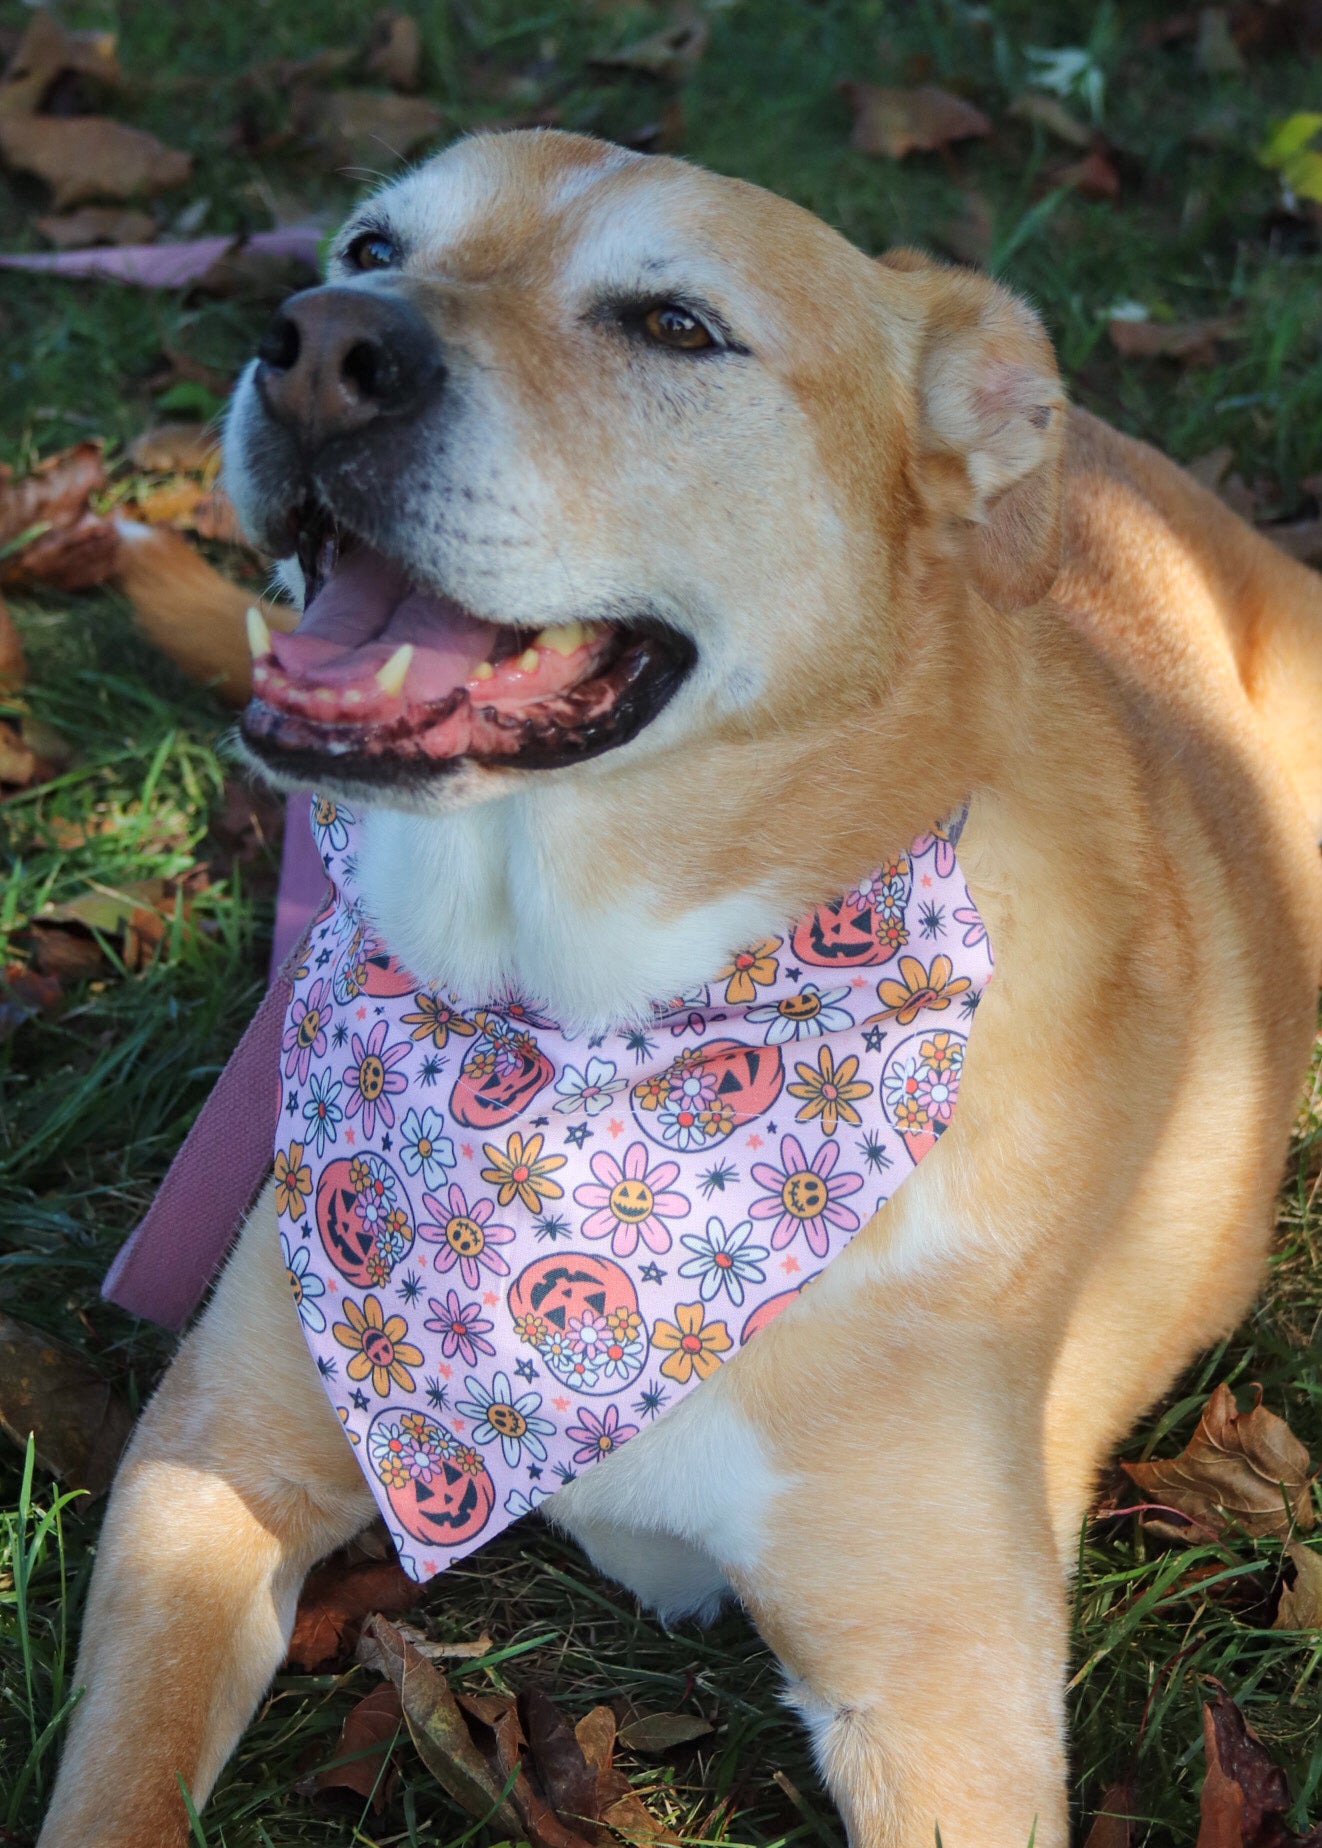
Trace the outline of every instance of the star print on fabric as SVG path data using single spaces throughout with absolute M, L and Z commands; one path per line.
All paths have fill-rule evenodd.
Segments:
M 472 1161 L 474 1154 L 473 1145 L 466 1143 L 461 1144 L 461 1153 L 466 1161 Z
M 599 1049 L 605 1042 L 607 1035 L 603 1033 L 589 1037 L 587 1044 L 590 1049 Z
M 611 1118 L 608 1122 L 607 1127 L 609 1132 L 613 1139 L 616 1139 L 623 1133 L 625 1126 L 621 1119 Z
M 527 1469 L 528 1478 L 535 1481 L 540 1479 L 542 1472 L 540 1466 L 535 1464 L 530 1464 Z
M 499 1296 L 497 1292 L 489 1290 L 483 1292 L 483 1305 L 491 1308 L 499 1303 Z
M 358 1387 L 351 1396 L 351 1402 L 356 1409 L 366 1412 L 369 1408 L 369 1402 L 365 1393 Z
M 556 1410 L 563 1413 L 568 1410 L 570 1403 L 570 1399 L 562 1395 L 557 1395 L 552 1398 L 552 1404 Z
M 932 883 L 932 879 L 931 875 L 926 873 L 922 875 L 920 884 L 926 889 L 931 887 Z
M 768 1120 L 766 1127 L 768 1135 L 774 1136 L 777 1132 L 777 1124 L 772 1120 Z
M 352 1128 L 347 1128 L 344 1133 L 344 1139 L 348 1145 L 352 1146 L 356 1145 L 356 1131 Z
M 542 1129 L 547 1127 L 550 1121 L 549 1117 L 543 1115 L 532 1119 L 532 1127 Z
M 381 1017 L 384 1014 L 385 1010 L 383 1005 L 378 1004 L 374 1009 L 374 1012 L 377 1017 Z
M 584 1123 L 571 1126 L 566 1132 L 566 1142 L 577 1148 L 581 1148 L 587 1140 L 592 1138 L 594 1132 Z
M 793 1274 L 798 1272 L 800 1268 L 798 1259 L 792 1255 L 785 1258 L 781 1263 L 781 1269 L 787 1274 Z
M 864 978 L 858 976 L 851 978 L 850 986 L 855 989 L 861 988 L 865 986 Z
M 788 981 L 797 982 L 801 979 L 802 972 L 799 968 L 791 967 L 787 967 L 785 971 L 785 976 Z
M 393 1144 L 389 1131 L 382 1135 L 381 1146 L 383 1152 L 388 1153 L 391 1151 Z
M 531 1384 L 537 1376 L 537 1371 L 534 1365 L 530 1360 L 525 1359 L 516 1363 L 514 1372 L 527 1383 Z
M 653 1260 L 641 1266 L 640 1275 L 643 1281 L 658 1284 L 662 1282 L 666 1274 Z
M 309 1221 L 304 1220 L 299 1228 L 301 1239 L 309 1239 L 311 1236 L 311 1226 Z
M 875 1026 L 867 1029 L 864 1034 L 864 1041 L 865 1049 L 870 1052 L 879 1052 L 882 1048 L 882 1044 L 885 1038 L 885 1030 Z
M 366 1019 L 367 1010 L 365 1006 L 360 1004 L 355 1011 L 355 1017 L 360 1021 Z
M 749 1134 L 746 1139 L 746 1146 L 754 1150 L 760 1149 L 763 1145 L 763 1138 L 754 1132 Z
M 318 955 L 316 959 L 316 966 L 323 969 L 332 959 L 332 953 L 324 948 Z
M 298 1113 L 299 1105 L 299 1095 L 295 1092 L 290 1092 L 287 1097 L 285 1108 L 286 1114 L 293 1116 Z

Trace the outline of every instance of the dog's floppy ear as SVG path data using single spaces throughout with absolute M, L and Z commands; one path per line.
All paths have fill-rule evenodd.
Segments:
M 1033 311 L 1001 286 L 973 272 L 944 268 L 909 250 L 897 250 L 881 260 L 887 268 L 907 275 L 926 298 L 917 383 L 921 419 L 915 458 L 918 492 L 952 540 L 979 591 L 996 607 L 1010 611 L 1045 597 L 1058 572 L 1062 546 L 1062 455 L 1066 402 L 1050 342 Z

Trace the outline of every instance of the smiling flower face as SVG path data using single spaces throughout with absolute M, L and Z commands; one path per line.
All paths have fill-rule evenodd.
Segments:
M 555 1427 L 552 1422 L 537 1415 L 542 1402 L 541 1395 L 532 1391 L 515 1396 L 508 1374 L 498 1371 L 487 1388 L 477 1377 L 469 1375 L 465 1383 L 472 1398 L 457 1403 L 457 1411 L 475 1421 L 472 1434 L 475 1444 L 484 1445 L 499 1441 L 507 1467 L 517 1468 L 525 1451 L 540 1462 L 544 1462 L 547 1454 L 544 1438 L 554 1435 Z
M 612 1238 L 612 1252 L 618 1257 L 629 1257 L 635 1250 L 640 1238 L 653 1253 L 663 1254 L 671 1248 L 672 1236 L 664 1221 L 687 1217 L 691 1206 L 686 1196 L 669 1190 L 681 1171 L 674 1161 L 663 1161 L 651 1166 L 645 1144 L 636 1141 L 629 1146 L 620 1162 L 607 1151 L 598 1151 L 589 1163 L 597 1184 L 583 1184 L 575 1189 L 574 1198 L 579 1205 L 594 1208 L 581 1228 L 588 1239 Z
M 410 1367 L 421 1365 L 424 1357 L 420 1349 L 402 1339 L 408 1332 L 406 1320 L 398 1314 L 385 1318 L 379 1298 L 368 1293 L 361 1309 L 347 1296 L 341 1300 L 346 1321 L 334 1324 L 332 1331 L 336 1342 L 353 1353 L 346 1367 L 347 1376 L 357 1382 L 370 1378 L 374 1392 L 384 1397 L 393 1385 L 406 1392 L 413 1392 L 415 1383 Z
M 775 1220 L 771 1235 L 771 1247 L 782 1250 L 802 1231 L 814 1256 L 825 1257 L 829 1249 L 831 1227 L 848 1233 L 858 1230 L 859 1218 L 843 1201 L 863 1187 L 861 1174 L 835 1172 L 840 1152 L 838 1142 L 826 1141 L 809 1162 L 797 1137 L 785 1136 L 781 1143 L 781 1167 L 759 1162 L 752 1169 L 753 1178 L 770 1191 L 768 1195 L 753 1202 L 750 1210 L 753 1220 Z
M 509 1275 L 509 1264 L 494 1247 L 511 1243 L 516 1236 L 512 1227 L 493 1223 L 494 1204 L 488 1199 L 476 1199 L 471 1206 L 462 1188 L 452 1183 L 443 1201 L 429 1193 L 423 1193 L 423 1204 L 436 1219 L 418 1224 L 419 1237 L 440 1247 L 433 1260 L 436 1270 L 443 1273 L 458 1266 L 465 1285 L 472 1290 L 479 1289 L 483 1270 L 498 1276 Z

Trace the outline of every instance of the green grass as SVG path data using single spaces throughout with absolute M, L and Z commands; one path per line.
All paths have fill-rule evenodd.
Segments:
M 902 240 L 940 246 L 970 188 L 987 200 L 993 264 L 1044 313 L 1077 397 L 1186 460 L 1225 442 L 1273 512 L 1298 511 L 1301 478 L 1322 468 L 1322 258 L 1307 232 L 1267 232 L 1277 185 L 1252 159 L 1273 120 L 1322 103 L 1317 64 L 1260 58 L 1241 76 L 1201 76 L 1187 43 L 1148 52 L 1140 31 L 1166 4 L 1086 9 L 1046 0 L 972 8 L 947 0 L 738 0 L 714 8 L 708 53 L 682 91 L 681 153 L 791 194 L 872 250 Z M 154 964 L 77 988 L 64 1012 L 28 1024 L 0 1048 L 0 1298 L 7 1309 L 79 1346 L 135 1402 L 151 1390 L 169 1343 L 98 1301 L 99 1276 L 147 1201 L 261 991 L 270 919 L 250 872 L 218 877 Z M 1183 1848 L 1196 1834 L 1202 1677 L 1223 1680 L 1288 1769 L 1300 1810 L 1322 1816 L 1322 1640 L 1263 1628 L 1280 1551 L 1269 1543 L 1153 1552 L 1130 1522 L 1093 1528 L 1081 1546 L 1071 1688 L 1074 1782 L 1082 1811 L 1114 1780 L 1136 1773 L 1143 1848 Z M 442 1578 L 427 1600 L 427 1622 L 443 1638 L 491 1632 L 503 1661 L 461 1671 L 471 1684 L 542 1682 L 575 1713 L 604 1697 L 652 1709 L 695 1706 L 717 1722 L 716 1735 L 658 1774 L 666 1816 L 691 1839 L 770 1845 L 843 1839 L 796 1727 L 778 1703 L 776 1668 L 740 1616 L 667 1637 L 545 1530 L 521 1526 Z M 0 829 L 16 864 L 0 898 L 5 960 L 26 958 L 33 915 L 98 883 L 177 874 L 203 856 L 222 789 L 224 713 L 137 642 L 115 597 L 40 595 L 15 600 L 32 667 L 29 707 L 78 747 L 59 779 L 0 804 Z M 186 8 L 71 5 L 72 23 L 116 25 L 131 83 L 116 111 L 195 153 L 198 173 L 162 216 L 205 198 L 204 231 L 268 224 L 270 198 L 336 214 L 355 187 L 296 151 L 240 156 L 229 131 L 245 102 L 275 127 L 280 95 L 245 86 L 251 62 L 357 41 L 367 12 L 357 0 L 216 0 Z M 230 372 L 250 349 L 269 303 L 196 301 L 0 276 L 4 458 L 18 464 L 91 433 L 124 442 L 159 411 L 152 380 L 168 347 Z M 9 1448 L 0 1457 L 0 1763 L 0 1841 L 32 1841 L 52 1772 L 100 1509 L 58 1490 Z M 598 10 L 557 0 L 456 0 L 422 6 L 430 90 L 452 130 L 553 107 L 563 125 L 628 138 L 661 119 L 670 91 L 592 66 L 591 55 L 652 31 L 666 16 L 650 4 Z M 369 1679 L 359 1670 L 337 1676 L 281 1675 L 200 1822 L 196 1838 L 232 1848 L 460 1840 L 467 1826 L 417 1765 L 382 1816 L 296 1794 L 308 1768 L 332 1758 L 342 1717 Z M 1322 1217 L 1311 1199 L 1322 1165 L 1322 1118 L 1306 1112 L 1281 1207 L 1280 1236 L 1261 1306 L 1223 1351 L 1207 1358 L 1126 1451 L 1179 1447 L 1216 1379 L 1263 1380 L 1269 1400 L 1322 1458 L 1322 1385 L 1314 1359 L 1322 1305 Z M 1123 155 L 1124 195 L 1117 206 L 1052 193 L 1051 167 L 1071 154 L 1005 114 L 1035 46 L 1070 45 L 1083 29 L 1106 80 L 1102 122 Z M 957 154 L 890 163 L 851 153 L 838 78 L 955 84 L 998 122 L 995 138 Z M 1128 298 L 1175 320 L 1234 313 L 1242 327 L 1209 371 L 1118 361 L 1105 336 L 1105 309 Z M 0 196 L 0 245 L 26 247 L 39 190 L 20 181 Z M 922 1547 L 914 1536 L 913 1596 L 923 1593 Z M 0 5 L 0 24 L 22 24 L 26 8 Z

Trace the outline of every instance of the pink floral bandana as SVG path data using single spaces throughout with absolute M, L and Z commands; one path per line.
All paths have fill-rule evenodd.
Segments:
M 765 1326 L 859 1230 L 952 1121 L 970 1021 L 992 967 L 987 936 L 955 862 L 956 825 L 937 830 L 783 932 L 738 950 L 707 984 L 658 1008 L 645 1026 L 583 1036 L 568 1033 L 522 996 L 472 1000 L 413 979 L 376 937 L 355 888 L 355 817 L 344 805 L 317 798 L 311 820 L 334 892 L 312 929 L 286 1018 L 275 1178 L 281 1245 L 308 1345 L 409 1574 L 425 1581 L 635 1435 Z

